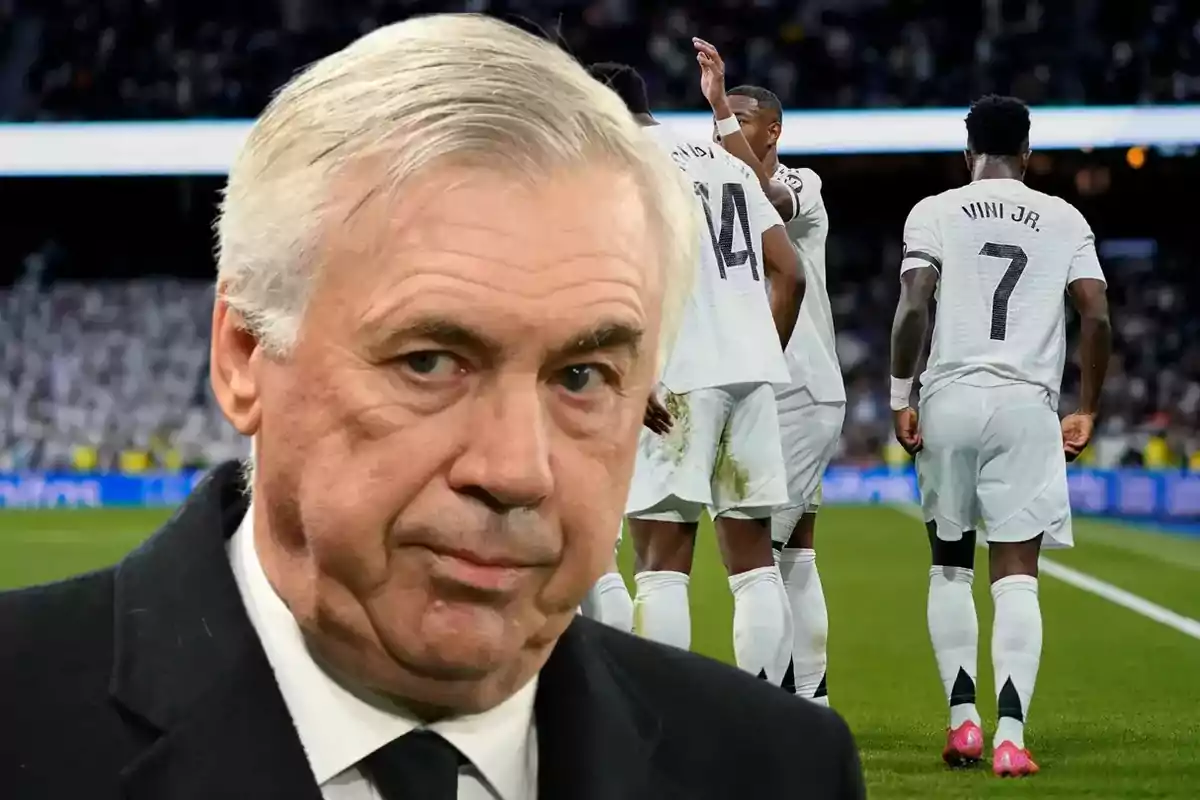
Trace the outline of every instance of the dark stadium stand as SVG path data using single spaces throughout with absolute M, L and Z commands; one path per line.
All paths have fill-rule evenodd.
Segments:
M 616 59 L 636 65 L 649 75 L 652 100 L 661 108 L 702 108 L 689 37 L 701 33 L 723 52 L 733 76 L 751 76 L 773 89 L 790 108 L 957 105 L 990 90 L 1013 92 L 1033 103 L 1173 103 L 1200 98 L 1200 44 L 1191 4 L 1178 0 L 1147 2 L 1049 2 L 1033 0 L 891 2 L 887 0 L 729 1 L 711 3 L 617 0 L 347 0 L 333 4 L 314 0 L 216 0 L 200 3 L 175 0 L 8 0 L 0 3 L 0 119 L 114 119 L 254 116 L 275 88 L 297 68 L 378 25 L 417 13 L 457 10 L 481 11 L 521 19 L 556 34 L 583 60 Z

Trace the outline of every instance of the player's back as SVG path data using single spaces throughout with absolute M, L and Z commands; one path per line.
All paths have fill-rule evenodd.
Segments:
M 939 272 L 934 336 L 927 368 L 921 379 L 923 399 L 948 384 L 960 381 L 982 385 L 1022 382 L 1045 387 L 1056 405 L 1065 359 L 1065 291 L 1068 284 L 1079 277 L 1101 277 L 1091 232 L 1081 214 L 1067 202 L 1030 188 L 1019 180 L 986 178 L 923 200 L 912 211 L 905 229 L 904 269 L 931 263 Z
M 658 125 L 647 130 L 687 175 L 694 188 L 698 210 L 703 214 L 701 260 L 676 343 L 663 372 L 662 382 L 673 392 L 682 393 L 699 388 L 747 383 L 788 383 L 789 374 L 773 321 L 764 282 L 765 272 L 761 234 L 770 227 L 782 224 L 751 169 L 711 142 L 695 141 L 679 137 L 667 127 Z

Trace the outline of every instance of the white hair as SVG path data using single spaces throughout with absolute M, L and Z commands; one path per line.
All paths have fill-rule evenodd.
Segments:
M 473 14 L 441 14 L 415 18 L 381 28 L 310 66 L 282 88 L 256 122 L 231 168 L 218 220 L 218 291 L 270 353 L 284 356 L 296 342 L 317 269 L 326 211 L 354 203 L 354 198 L 333 198 L 333 181 L 349 167 L 369 162 L 379 175 L 379 190 L 391 192 L 421 171 L 445 162 L 482 163 L 521 175 L 544 176 L 557 169 L 599 161 L 612 164 L 636 180 L 657 246 L 646 267 L 660 269 L 663 296 L 660 368 L 675 338 L 698 258 L 697 205 L 679 170 L 636 122 L 616 94 L 592 78 L 580 64 L 561 48 L 495 19 Z

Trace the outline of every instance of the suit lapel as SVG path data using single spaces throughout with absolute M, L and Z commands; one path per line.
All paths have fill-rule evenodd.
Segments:
M 121 773 L 128 800 L 208 800 L 245 797 L 257 800 L 321 800 L 320 792 L 268 666 L 266 670 L 251 669 L 243 676 L 230 676 Z
M 539 754 L 539 800 L 669 800 L 683 795 L 677 783 L 656 768 L 652 758 L 661 731 L 660 720 L 649 710 L 655 707 L 648 698 L 640 697 L 619 668 L 611 662 L 597 637 L 597 623 L 578 616 L 560 639 L 540 676 L 535 708 Z
M 225 544 L 248 508 L 236 464 L 225 464 L 205 479 L 169 524 L 120 564 L 116 574 L 114 656 L 110 694 L 131 716 L 161 734 L 122 774 L 130 800 L 205 800 L 228 797 L 253 797 L 257 800 L 319 800 L 320 794 L 270 667 L 244 609 L 228 560 Z

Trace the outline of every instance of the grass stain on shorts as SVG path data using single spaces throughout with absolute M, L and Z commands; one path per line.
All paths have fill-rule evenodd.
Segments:
M 747 469 L 737 461 L 731 453 L 730 429 L 727 424 L 721 435 L 714 464 L 712 480 L 723 488 L 738 500 L 744 500 L 748 494 L 749 486 L 749 475 Z
M 690 417 L 690 405 L 686 394 L 675 394 L 668 391 L 664 401 L 664 406 L 671 418 L 672 424 L 671 430 L 664 436 L 664 443 L 669 454 L 671 461 L 677 466 L 683 462 L 690 439 L 691 422 Z

